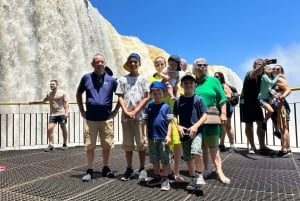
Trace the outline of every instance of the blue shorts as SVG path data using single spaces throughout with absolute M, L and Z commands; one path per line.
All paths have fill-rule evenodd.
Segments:
M 260 106 L 264 107 L 263 106 L 267 104 L 271 104 L 271 101 L 268 99 L 259 99 L 260 105 Z
M 61 115 L 59 116 L 50 116 L 49 119 L 49 123 L 53 123 L 58 124 L 56 123 L 62 124 L 66 124 L 67 122 L 67 117 L 66 119 L 65 115 Z
M 202 135 L 200 134 L 199 133 L 196 137 L 190 140 L 182 141 L 181 144 L 182 142 L 183 159 L 187 162 L 193 160 L 193 155 L 196 154 L 202 156 Z
M 154 164 L 158 164 L 161 161 L 162 164 L 170 164 L 171 162 L 171 154 L 169 146 L 165 144 L 165 140 L 161 139 L 149 139 L 148 144 L 148 151 L 150 163 Z

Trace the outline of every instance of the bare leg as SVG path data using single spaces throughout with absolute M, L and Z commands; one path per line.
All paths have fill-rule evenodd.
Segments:
M 94 149 L 89 149 L 91 150 L 86 150 L 86 154 L 88 166 L 88 169 L 93 169 L 93 165 L 94 153 Z
M 56 124 L 54 123 L 49 123 L 48 126 L 47 133 L 50 146 L 51 145 L 54 143 L 53 132 Z
M 133 151 L 125 151 L 126 157 L 127 166 L 130 167 L 132 167 L 132 163 Z
M 209 148 L 209 150 L 210 154 L 215 166 L 216 170 L 216 171 L 221 182 L 225 184 L 229 184 L 230 183 L 230 179 L 224 175 L 222 168 L 222 163 L 218 148 L 216 147 L 213 147 Z
M 67 128 L 66 124 L 60 124 L 61 130 L 62 128 L 63 136 L 63 144 L 67 144 L 67 139 L 68 135 Z
M 248 140 L 252 149 L 255 149 L 254 139 L 253 128 L 253 123 L 246 123 L 245 126 L 245 132 Z
M 257 134 L 259 142 L 260 148 L 260 149 L 264 149 L 266 148 L 265 143 L 265 131 L 262 127 L 262 122 L 260 121 L 256 121 L 257 127 Z
M 109 162 L 110 150 L 109 148 L 107 149 L 102 149 L 103 164 L 103 166 L 108 166 Z
M 231 125 L 231 118 L 228 118 L 224 126 L 228 137 L 229 139 L 230 144 L 233 145 L 234 145 L 234 131 Z
M 174 157 L 174 170 L 175 180 L 177 176 L 178 178 L 180 174 L 179 171 L 179 167 L 181 152 L 181 144 L 174 144 L 174 151 L 173 149 Z
M 141 168 L 145 166 L 145 162 L 146 152 L 144 151 L 139 151 L 139 156 L 140 164 L 140 168 Z M 132 160 L 132 157 L 131 158 Z

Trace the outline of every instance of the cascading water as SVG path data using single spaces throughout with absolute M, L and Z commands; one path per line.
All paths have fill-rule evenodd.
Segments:
M 128 45 L 114 29 L 87 0 L 34 0 L 1 0 L 0 5 L 0 94 L 0 102 L 25 102 L 35 99 L 41 99 L 49 88 L 49 80 L 56 79 L 59 81 L 59 85 L 68 92 L 71 100 L 75 101 L 75 93 L 77 85 L 81 77 L 84 73 L 92 71 L 90 64 L 93 55 L 98 52 L 104 53 L 107 59 L 108 66 L 112 68 L 116 76 L 120 76 L 125 73 L 121 67 L 130 51 L 135 51 L 141 54 L 143 65 L 151 68 L 141 68 L 142 72 L 147 75 L 151 75 L 154 70 L 148 45 L 135 38 L 131 39 L 132 44 Z

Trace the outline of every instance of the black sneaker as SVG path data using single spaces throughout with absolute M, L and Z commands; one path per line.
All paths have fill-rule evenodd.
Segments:
M 48 152 L 55 150 L 53 149 L 55 148 L 51 145 L 48 145 L 48 147 L 43 151 Z
M 134 170 L 130 167 L 128 167 L 125 172 L 121 178 L 122 181 L 128 181 L 130 179 L 134 176 L 133 171 Z
M 287 158 L 288 157 L 292 154 L 290 151 L 280 151 L 277 153 L 277 157 Z
M 93 180 L 93 169 L 89 169 L 86 171 L 86 175 L 83 176 L 82 179 L 83 182 L 87 182 L 91 180 L 92 178 Z
M 151 187 L 160 185 L 162 183 L 162 179 L 160 175 L 156 175 L 155 177 L 146 183 L 148 187 L 149 185 Z
M 66 144 L 62 144 L 64 145 L 60 148 L 63 150 L 67 150 L 68 148 Z
M 225 145 L 219 145 L 219 148 L 220 152 L 226 152 L 226 148 Z
M 114 173 L 110 170 L 108 166 L 104 166 L 102 169 L 102 177 L 114 178 L 115 177 Z
M 273 134 L 278 138 L 281 139 L 281 132 L 279 130 L 275 130 Z

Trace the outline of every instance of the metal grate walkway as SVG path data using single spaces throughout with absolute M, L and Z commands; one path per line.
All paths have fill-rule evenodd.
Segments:
M 244 148 L 235 153 L 230 153 L 226 152 L 221 154 L 223 161 L 223 169 L 227 176 L 231 178 L 231 185 L 223 185 L 217 180 L 216 174 L 212 174 L 206 181 L 208 183 L 195 193 L 190 193 L 185 190 L 186 183 L 172 183 L 170 191 L 165 192 L 161 191 L 159 187 L 148 187 L 138 183 L 137 178 L 126 182 L 119 180 L 126 166 L 123 150 L 118 146 L 112 150 L 110 159 L 111 169 L 116 172 L 116 178 L 112 179 L 101 177 L 101 162 L 100 155 L 101 151 L 98 147 L 95 154 L 95 179 L 87 183 L 82 183 L 81 178 L 85 172 L 86 168 L 85 152 L 83 147 L 74 147 L 64 151 L 57 149 L 53 152 L 47 153 L 40 150 L 6 151 L 0 152 L 0 164 L 6 164 L 7 170 L 0 172 L 0 201 L 25 200 L 32 201 L 37 200 L 41 201 L 58 200 L 98 200 L 123 200 L 156 200 L 218 200 L 222 201 L 227 200 L 276 200 L 280 201 L 285 200 L 300 200 L 300 153 L 295 153 L 289 158 L 275 158 L 270 155 L 249 155 Z M 188 173 L 185 164 L 181 164 L 181 173 L 187 177 Z M 138 154 L 134 153 L 134 164 L 139 164 L 138 159 Z M 148 174 L 152 173 L 152 166 L 147 162 Z M 136 172 L 139 167 L 135 166 Z

